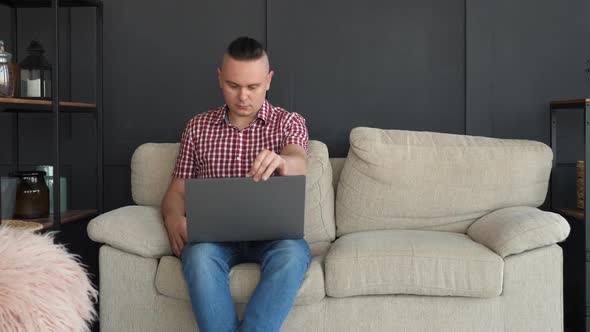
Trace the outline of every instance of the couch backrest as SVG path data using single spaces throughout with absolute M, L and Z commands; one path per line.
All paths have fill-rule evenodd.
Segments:
M 335 237 L 334 202 L 334 195 L 332 169 L 328 154 L 328 149 L 322 142 L 310 140 L 309 145 L 306 182 L 305 223 L 305 239 L 310 243 L 333 241 Z M 147 143 L 138 147 L 133 154 L 131 162 L 131 189 L 134 202 L 139 205 L 159 206 L 170 182 L 179 147 L 179 143 Z
M 536 141 L 503 139 L 437 133 L 378 129 L 360 127 L 352 130 L 350 136 L 350 149 L 338 181 L 335 210 L 336 214 L 337 236 L 355 232 L 382 229 L 422 229 L 464 232 L 473 221 L 490 211 L 511 206 L 540 206 L 546 197 L 553 156 L 551 149 L 546 145 Z

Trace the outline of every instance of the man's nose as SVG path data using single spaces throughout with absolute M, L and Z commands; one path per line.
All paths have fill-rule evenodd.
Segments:
M 248 98 L 248 93 L 247 89 L 240 89 L 240 91 L 239 96 L 240 100 L 247 100 Z

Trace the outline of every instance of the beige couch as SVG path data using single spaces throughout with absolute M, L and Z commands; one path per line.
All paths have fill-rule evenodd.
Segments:
M 556 214 L 537 209 L 545 199 L 553 156 L 550 148 L 539 142 L 420 132 L 355 128 L 350 135 L 351 147 L 347 159 L 329 159 L 326 145 L 317 141 L 310 142 L 306 191 L 305 235 L 314 256 L 293 308 L 283 326 L 286 331 L 563 331 L 562 252 L 556 243 L 564 240 L 570 231 L 567 222 Z M 88 226 L 89 237 L 104 244 L 100 250 L 100 318 L 102 331 L 197 331 L 179 259 L 172 256 L 160 214 L 159 204 L 168 184 L 179 144 L 149 144 L 141 145 L 134 153 L 131 164 L 132 194 L 137 205 L 119 208 L 95 218 Z M 230 285 L 239 312 L 243 308 L 260 278 L 257 264 L 241 264 L 231 270 Z

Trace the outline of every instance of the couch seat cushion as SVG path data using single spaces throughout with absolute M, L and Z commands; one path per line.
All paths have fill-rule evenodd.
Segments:
M 164 256 L 160 260 L 157 270 L 155 285 L 157 290 L 160 294 L 179 299 L 189 301 L 188 287 L 183 275 L 181 262 L 178 258 L 171 256 Z M 249 263 L 235 265 L 230 272 L 230 285 L 231 293 L 235 302 L 243 304 L 247 303 L 259 280 L 260 276 L 259 264 Z M 302 305 L 314 303 L 321 300 L 325 297 L 324 276 L 322 265 L 323 256 L 315 256 L 312 260 L 301 287 L 295 301 L 295 305 Z
M 488 297 L 498 296 L 502 290 L 504 260 L 488 248 L 471 240 L 467 235 L 451 232 L 405 230 L 382 230 L 353 233 L 341 237 L 331 246 L 325 259 L 326 287 L 326 295 L 334 297 L 343 297 L 376 294 L 405 294 L 447 296 Z

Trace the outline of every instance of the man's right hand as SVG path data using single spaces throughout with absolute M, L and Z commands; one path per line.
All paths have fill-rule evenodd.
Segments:
M 169 216 L 164 222 L 168 235 L 171 248 L 174 255 L 180 258 L 184 246 L 186 242 L 187 236 L 187 222 L 185 216 Z
M 187 223 L 185 215 L 184 196 L 184 179 L 180 178 L 172 178 L 171 182 L 162 202 L 162 215 L 164 219 L 164 224 L 166 228 L 168 235 L 171 248 L 175 256 L 181 257 L 182 251 L 187 239 Z

